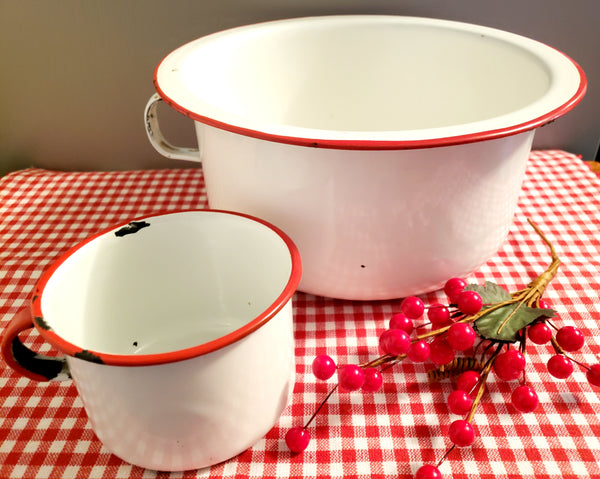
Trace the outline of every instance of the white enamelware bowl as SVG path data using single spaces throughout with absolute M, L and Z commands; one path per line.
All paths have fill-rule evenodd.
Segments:
M 289 19 L 236 28 L 200 38 L 173 51 L 157 66 L 154 81 L 157 92 L 146 105 L 145 120 L 149 139 L 157 150 L 169 158 L 202 161 L 210 206 L 248 213 L 277 224 L 293 238 L 301 253 L 304 269 L 300 289 L 309 293 L 347 299 L 388 299 L 437 289 L 447 278 L 469 274 L 496 252 L 506 238 L 514 214 L 535 129 L 558 118 L 576 105 L 585 94 L 586 80 L 579 66 L 561 52 L 531 39 L 482 26 L 427 18 L 358 15 Z M 160 132 L 156 107 L 161 100 L 194 120 L 200 149 L 184 149 L 169 144 Z
M 109 450 L 127 462 L 150 469 L 177 471 L 206 467 L 233 457 L 258 441 L 276 424 L 293 391 L 295 370 L 293 325 L 291 298 L 302 274 L 299 253 L 287 235 L 264 221 L 235 213 L 216 211 L 187 211 L 153 215 L 113 227 L 72 248 L 44 273 L 36 288 L 31 307 L 16 314 L 3 335 L 1 352 L 8 365 L 26 377 L 41 381 L 73 379 L 95 433 Z M 36 354 L 21 343 L 17 334 L 34 326 L 45 340 L 65 356 L 56 358 Z

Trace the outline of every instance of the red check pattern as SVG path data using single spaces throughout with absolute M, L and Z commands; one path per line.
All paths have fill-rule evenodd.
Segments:
M 278 423 L 259 443 L 234 459 L 208 469 L 167 474 L 131 466 L 109 453 L 95 437 L 72 383 L 37 383 L 18 376 L 0 362 L 0 478 L 303 478 L 411 478 L 422 463 L 437 463 L 448 446 L 446 431 L 453 417 L 444 404 L 453 382 L 428 383 L 424 367 L 406 361 L 385 372 L 383 389 L 375 393 L 335 393 L 311 425 L 312 440 L 304 454 L 290 455 L 282 439 L 289 427 L 304 423 L 332 385 L 315 380 L 309 371 L 313 357 L 323 352 L 332 355 L 338 364 L 364 362 L 377 356 L 377 340 L 400 301 L 358 302 L 335 300 L 299 293 L 294 298 L 296 329 L 297 381 L 292 402 Z M 29 300 L 35 282 L 45 268 L 71 245 L 113 224 L 156 211 L 208 207 L 201 169 L 145 171 L 65 173 L 29 168 L 0 178 L 0 328 Z M 600 362 L 600 180 L 577 156 L 561 151 L 534 151 L 531 155 L 519 205 L 509 237 L 498 253 L 468 279 L 472 282 L 494 281 L 512 291 L 520 288 L 545 269 L 549 261 L 549 251 L 526 222 L 527 216 L 536 222 L 552 241 L 563 264 L 544 296 L 559 313 L 558 324 L 574 324 L 586 333 L 587 342 L 579 357 L 587 365 Z M 514 384 L 491 380 L 474 420 L 478 436 L 472 448 L 454 450 L 440 468 L 445 478 L 600 478 L 600 388 L 592 389 L 579 368 L 568 381 L 556 380 L 546 372 L 545 363 L 552 353 L 550 347 L 529 345 L 527 378 L 539 395 L 540 404 L 533 414 L 519 414 L 508 402 Z M 27 340 L 30 347 L 49 351 L 34 333 Z M 424 295 L 425 303 L 444 299 L 438 292 Z

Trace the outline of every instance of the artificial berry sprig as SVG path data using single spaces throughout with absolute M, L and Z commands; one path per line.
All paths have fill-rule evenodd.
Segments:
M 438 479 L 442 477 L 438 468 L 456 447 L 468 447 L 475 441 L 475 432 L 472 421 L 485 390 L 486 381 L 492 372 L 503 381 L 520 381 L 511 394 L 511 402 L 516 409 L 525 413 L 535 411 L 539 401 L 537 394 L 526 382 L 526 340 L 538 345 L 551 344 L 555 353 L 547 363 L 548 372 L 555 378 L 565 379 L 571 375 L 576 364 L 586 371 L 586 377 L 591 385 L 600 387 L 600 364 L 588 366 L 569 355 L 583 347 L 585 340 L 583 333 L 574 326 L 557 327 L 549 320 L 557 314 L 542 298 L 545 289 L 557 273 L 560 263 L 553 246 L 534 223 L 527 220 L 550 249 L 552 261 L 546 270 L 523 289 L 511 294 L 494 283 L 468 285 L 463 278 L 451 278 L 445 283 L 444 290 L 450 305 L 436 303 L 426 307 L 420 298 L 412 296 L 404 299 L 400 306 L 400 312 L 391 317 L 388 328 L 379 336 L 379 347 L 383 354 L 374 360 L 360 365 L 351 364 L 340 366 L 328 355 L 317 356 L 312 363 L 312 372 L 319 380 L 328 380 L 337 373 L 337 382 L 304 425 L 291 428 L 284 438 L 291 452 L 300 453 L 308 447 L 310 440 L 309 426 L 322 408 L 336 390 L 375 392 L 381 388 L 383 380 L 382 371 L 406 359 L 418 363 L 430 362 L 434 366 L 427 371 L 429 379 L 434 381 L 457 375 L 456 389 L 446 398 L 450 412 L 464 418 L 452 421 L 447 432 L 451 445 L 436 465 L 424 465 L 417 470 L 416 479 Z M 425 314 L 429 322 L 415 324 Z M 460 357 L 455 357 L 457 352 L 466 353 Z M 432 326 L 429 331 L 422 331 L 426 326 Z

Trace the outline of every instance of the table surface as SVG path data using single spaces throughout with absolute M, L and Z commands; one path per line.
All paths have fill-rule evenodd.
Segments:
M 424 366 L 405 361 L 384 373 L 384 388 L 376 393 L 335 393 L 310 428 L 313 439 L 304 454 L 290 455 L 282 438 L 290 427 L 304 423 L 332 385 L 314 380 L 309 367 L 316 354 L 328 353 L 340 364 L 364 362 L 377 356 L 377 339 L 393 313 L 399 310 L 400 301 L 352 302 L 296 293 L 294 300 L 297 370 L 293 399 L 274 428 L 259 443 L 236 458 L 208 469 L 167 474 L 131 466 L 108 452 L 93 433 L 72 382 L 39 383 L 20 377 L 0 362 L 0 478 L 255 477 L 280 478 L 410 478 L 422 463 L 436 463 L 448 447 L 447 428 L 456 417 L 449 413 L 445 400 L 453 388 L 452 380 L 429 384 Z M 157 211 L 208 206 L 201 169 L 181 169 L 150 171 L 66 173 L 29 168 L 0 178 L 0 326 L 3 330 L 12 316 L 28 302 L 35 283 L 45 268 L 70 246 L 112 224 Z M 563 264 L 544 296 L 559 314 L 556 324 L 577 326 L 586 334 L 586 344 L 576 357 L 587 365 L 600 362 L 600 298 L 600 179 L 575 155 L 555 150 L 531 152 L 518 210 L 508 238 L 497 254 L 468 278 L 472 282 L 494 281 L 510 291 L 518 290 L 545 269 L 550 260 L 549 251 L 525 220 L 533 219 L 553 243 Z M 440 468 L 445 478 L 571 478 L 600 477 L 600 388 L 591 388 L 580 368 L 567 380 L 556 380 L 547 373 L 545 363 L 552 354 L 551 346 L 527 345 L 527 379 L 538 393 L 541 402 L 534 413 L 520 414 L 508 402 L 516 382 L 502 382 L 490 376 L 485 394 L 474 418 L 477 437 L 472 447 L 454 450 Z M 44 352 L 49 348 L 33 333 L 27 343 Z M 426 303 L 444 299 L 438 291 L 423 296 Z

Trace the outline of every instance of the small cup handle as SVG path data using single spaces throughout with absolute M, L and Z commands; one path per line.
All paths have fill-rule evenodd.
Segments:
M 20 374 L 28 378 L 38 381 L 63 381 L 71 378 L 65 357 L 52 357 L 39 354 L 31 350 L 24 345 L 19 338 L 18 334 L 34 327 L 33 320 L 31 312 L 29 308 L 25 308 L 16 314 L 9 323 L 2 337 L 0 345 L 0 351 L 3 358 L 7 365 Z
M 150 98 L 145 108 L 144 115 L 146 132 L 150 142 L 157 152 L 168 158 L 188 161 L 201 162 L 199 150 L 196 148 L 187 148 L 174 146 L 165 139 L 161 131 L 158 123 L 157 108 L 162 99 L 156 92 Z

